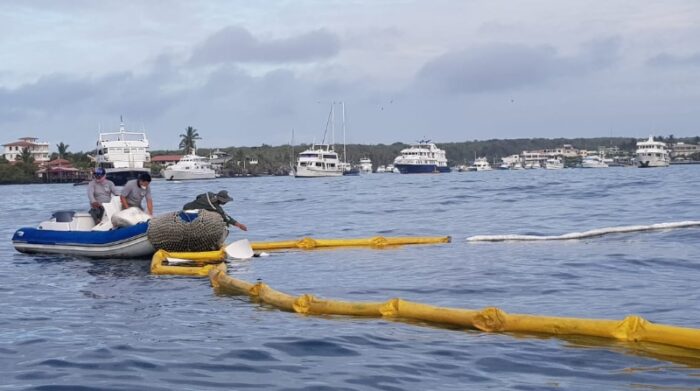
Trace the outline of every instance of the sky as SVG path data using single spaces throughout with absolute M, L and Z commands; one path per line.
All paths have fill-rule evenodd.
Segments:
M 99 131 L 118 130 L 121 115 L 128 129 L 147 132 L 152 149 L 176 149 L 186 126 L 194 126 L 202 137 L 199 147 L 274 145 L 297 143 L 322 142 L 332 102 L 344 102 L 347 143 L 376 143 L 411 142 L 421 139 L 445 142 L 502 138 L 619 136 L 644 138 L 651 134 L 681 137 L 700 135 L 700 2 L 696 0 L 609 0 L 605 1 L 551 0 L 447 0 L 417 1 L 387 0 L 191 1 L 30 0 L 0 3 L 0 142 L 6 143 L 23 136 L 34 136 L 53 145 L 64 141 L 72 151 L 93 149 Z M 342 142 L 342 105 L 335 104 L 335 141 Z

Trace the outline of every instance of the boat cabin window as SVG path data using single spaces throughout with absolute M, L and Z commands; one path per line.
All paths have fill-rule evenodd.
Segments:
M 317 163 L 316 161 L 315 166 L 320 167 L 322 167 L 322 163 L 318 162 Z
M 306 166 L 307 164 L 307 162 L 300 162 L 299 165 L 302 166 Z
M 337 157 L 334 155 L 330 155 L 331 154 L 327 155 L 323 155 L 324 158 L 327 159 L 334 159 Z

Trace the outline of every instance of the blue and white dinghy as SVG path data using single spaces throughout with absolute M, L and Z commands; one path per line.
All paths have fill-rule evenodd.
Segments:
M 45 253 L 83 256 L 95 258 L 135 258 L 151 256 L 155 251 L 147 236 L 149 216 L 137 208 L 131 208 L 121 211 L 119 197 L 113 197 L 112 202 L 103 204 L 105 211 L 102 221 L 96 225 L 91 216 L 87 213 L 71 211 L 60 211 L 54 212 L 52 218 L 39 224 L 36 228 L 30 227 L 18 229 L 12 239 L 15 249 L 20 252 L 27 253 Z

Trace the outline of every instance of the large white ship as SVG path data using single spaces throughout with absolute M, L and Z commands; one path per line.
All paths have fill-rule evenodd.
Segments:
M 648 140 L 637 142 L 637 148 L 636 153 L 637 159 L 637 163 L 640 168 L 651 167 L 665 167 L 670 165 L 670 155 L 666 144 L 662 142 L 654 140 L 651 135 Z
M 96 147 L 96 165 L 105 169 L 107 174 L 107 178 L 113 182 L 117 186 L 123 186 L 128 180 L 135 179 L 142 173 L 150 173 L 148 166 L 150 162 L 149 142 L 144 132 L 132 132 L 126 131 L 123 121 L 122 121 L 118 132 L 114 132 L 100 133 L 98 139 Z
M 401 174 L 418 173 L 441 173 L 450 172 L 447 162 L 445 151 L 438 148 L 428 140 L 422 140 L 408 148 L 401 150 L 401 155 L 395 158 L 394 166 Z

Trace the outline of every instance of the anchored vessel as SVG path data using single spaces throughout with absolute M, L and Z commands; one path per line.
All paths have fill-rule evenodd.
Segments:
M 450 172 L 447 162 L 445 151 L 437 148 L 435 144 L 430 142 L 430 140 L 422 140 L 417 143 L 412 145 L 408 148 L 402 150 L 401 155 L 395 158 L 394 164 L 394 168 L 403 174 L 418 173 L 443 173 Z
M 475 167 L 476 171 L 491 171 L 492 169 L 486 157 L 480 157 L 474 161 L 474 163 L 473 167 Z
M 298 157 L 295 169 L 295 177 L 319 177 L 342 176 L 343 172 L 338 155 L 330 145 L 312 145 L 312 147 L 300 153 Z
M 595 155 L 590 155 L 592 156 L 587 156 L 582 160 L 581 167 L 584 168 L 609 168 L 608 164 L 604 161 L 604 159 L 599 156 Z
M 638 165 L 640 168 L 653 167 L 667 167 L 670 163 L 670 158 L 666 143 L 655 141 L 651 135 L 648 140 L 638 142 L 636 152 Z
M 564 167 L 564 162 L 559 158 L 551 158 L 546 160 L 545 164 L 545 168 L 549 170 L 563 169 Z
M 370 159 L 368 158 L 361 158 L 359 162 L 360 168 L 360 172 L 363 174 L 367 174 L 372 173 L 372 163 Z
M 163 175 L 166 180 L 183 180 L 206 179 L 213 179 L 216 177 L 216 173 L 212 168 L 209 159 L 196 155 L 196 151 L 193 149 L 190 154 L 183 156 L 178 163 L 163 170 Z
M 107 178 L 113 182 L 117 186 L 124 186 L 128 180 L 137 178 L 139 174 L 151 172 L 146 166 L 150 161 L 149 142 L 144 132 L 130 132 L 126 131 L 123 121 L 121 121 L 119 132 L 100 133 L 98 137 L 96 159 L 97 166 L 101 167 L 105 169 Z

